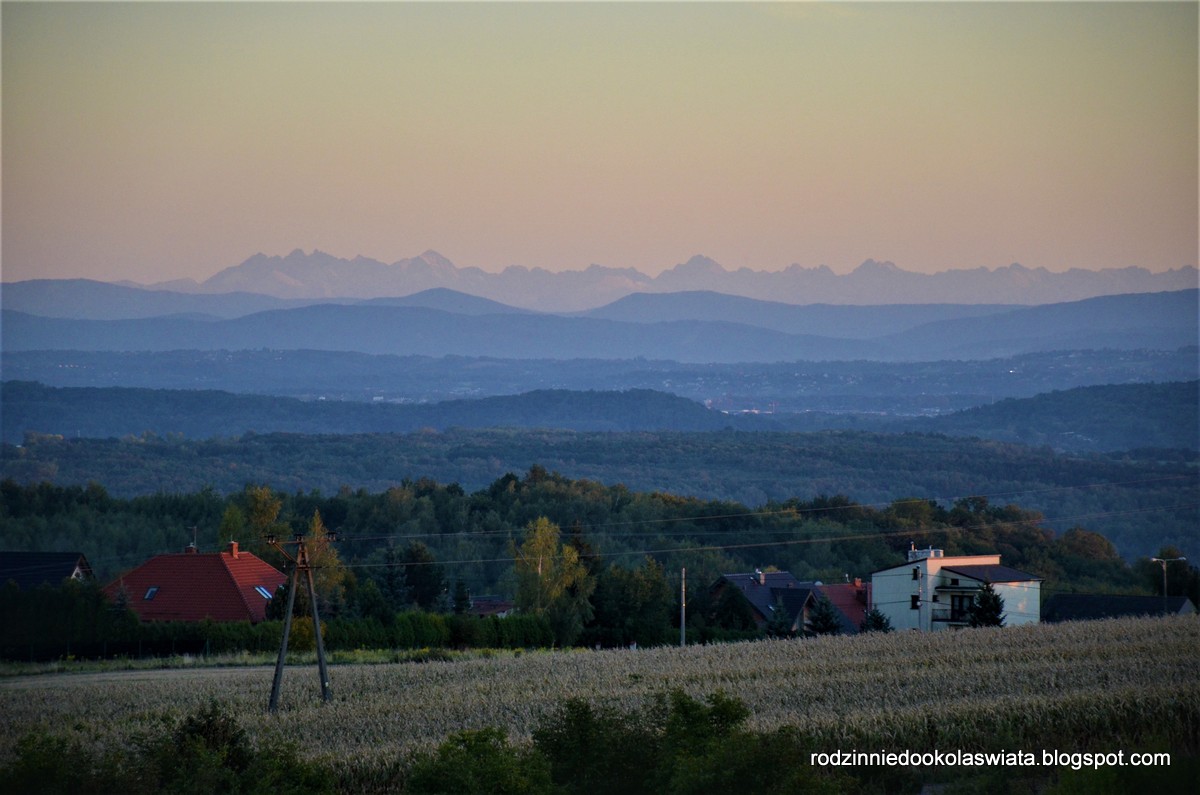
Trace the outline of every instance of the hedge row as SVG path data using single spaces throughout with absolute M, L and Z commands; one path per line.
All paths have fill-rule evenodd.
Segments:
M 150 622 L 100 620 L 81 625 L 55 632 L 37 631 L 20 616 L 9 613 L 0 618 L 0 658 L 21 661 L 48 661 L 66 658 L 85 659 L 160 656 L 184 654 L 202 655 L 239 652 L 275 652 L 279 647 L 282 631 L 282 621 L 269 621 L 256 624 L 245 622 Z M 386 625 L 376 619 L 331 619 L 321 623 L 326 650 L 452 648 L 536 648 L 553 646 L 553 633 L 547 620 L 536 616 L 486 617 L 447 615 L 412 611 L 399 613 Z M 288 649 L 298 651 L 312 650 L 314 641 L 311 619 L 294 619 Z

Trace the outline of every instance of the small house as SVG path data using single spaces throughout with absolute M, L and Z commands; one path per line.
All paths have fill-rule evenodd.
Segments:
M 797 580 L 791 573 L 778 571 L 769 572 L 756 569 L 753 573 L 723 574 L 710 589 L 715 600 L 723 599 L 726 593 L 733 592 L 744 598 L 749 605 L 755 626 L 761 630 L 778 617 L 778 611 L 783 610 L 790 620 L 791 630 L 795 632 L 802 631 L 807 623 L 808 614 L 814 602 L 814 595 L 811 588 Z
M 977 593 L 988 583 L 1004 601 L 1005 626 L 1039 623 L 1041 614 L 1040 592 L 1041 578 L 1003 565 L 998 555 L 946 556 L 942 549 L 909 549 L 906 562 L 874 572 L 871 584 L 871 605 L 887 617 L 895 630 L 914 629 L 924 631 L 935 631 L 968 626 L 971 606 Z
M 230 542 L 223 551 L 212 553 L 201 553 L 192 545 L 181 553 L 158 555 L 118 578 L 103 589 L 109 599 L 122 601 L 144 621 L 247 621 L 255 623 L 265 620 L 267 604 L 286 579 L 285 575 L 252 553 L 240 550 L 237 542 Z

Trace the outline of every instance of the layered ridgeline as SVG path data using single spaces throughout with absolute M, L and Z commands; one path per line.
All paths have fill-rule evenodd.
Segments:
M 37 315 L 7 287 L 2 325 L 6 351 L 54 350 L 143 351 L 252 349 L 346 351 L 374 354 L 491 357 L 522 359 L 652 359 L 685 362 L 746 362 L 855 360 L 902 361 L 999 358 L 1035 352 L 1090 349 L 1171 350 L 1195 344 L 1200 334 L 1196 290 L 1107 296 L 1073 302 L 1016 308 L 1003 305 L 870 307 L 791 305 L 704 294 L 642 297 L 629 305 L 573 316 L 528 312 L 480 303 L 465 295 L 444 293 L 398 300 L 319 304 L 259 311 L 235 317 L 180 314 L 102 319 Z M 62 306 L 80 306 L 78 297 Z
M 673 394 L 652 390 L 601 391 L 537 390 L 521 394 L 413 405 L 378 402 L 311 400 L 207 390 L 157 390 L 133 388 L 55 388 L 32 382 L 7 381 L 0 384 L 4 412 L 0 422 L 3 441 L 17 445 L 29 434 L 106 438 L 150 435 L 195 439 L 239 437 L 247 433 L 358 434 L 493 428 L 516 428 L 622 432 L 690 432 L 727 430 L 791 432 L 837 429 L 935 433 L 980 437 L 1076 452 L 1151 449 L 1200 450 L 1200 390 L 1197 381 L 1084 387 L 1009 400 L 934 417 L 900 417 L 866 413 L 828 412 L 725 413 Z

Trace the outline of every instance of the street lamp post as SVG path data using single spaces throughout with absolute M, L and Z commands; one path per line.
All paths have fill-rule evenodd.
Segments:
M 1180 557 L 1167 559 L 1155 558 L 1149 559 L 1154 562 L 1159 562 L 1162 568 L 1163 576 L 1163 615 L 1166 615 L 1168 610 L 1167 599 L 1167 563 L 1181 561 L 1186 561 L 1186 557 Z

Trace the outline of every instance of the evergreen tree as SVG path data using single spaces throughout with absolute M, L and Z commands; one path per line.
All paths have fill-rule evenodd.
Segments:
M 976 627 L 1003 626 L 1005 621 L 1004 608 L 1004 600 L 994 589 L 990 582 L 985 582 L 984 586 L 976 594 L 968 611 L 969 626 Z
M 470 593 L 465 583 L 461 580 L 457 580 L 454 591 L 453 610 L 455 614 L 462 615 L 466 613 L 470 609 L 471 603 L 471 598 Z
M 377 579 L 380 589 L 384 598 L 393 612 L 399 611 L 409 603 L 402 553 L 393 543 L 389 543 L 383 552 L 383 560 L 384 564 L 382 572 Z
M 419 541 L 412 541 L 406 548 L 402 557 L 404 575 L 408 599 L 414 604 L 426 611 L 437 611 L 442 604 L 446 585 L 443 567 L 436 563 L 436 559 L 429 547 Z
M 778 638 L 787 638 L 793 636 L 792 628 L 794 624 L 794 618 L 786 609 L 781 598 L 777 598 L 770 618 L 766 625 L 766 632 L 769 637 Z
M 860 631 L 865 633 L 874 632 L 888 633 L 894 630 L 889 618 L 876 608 L 873 608 L 864 615 L 864 619 L 860 626 Z
M 808 629 L 814 635 L 835 635 L 841 632 L 841 622 L 839 614 L 828 598 L 822 596 L 815 603 L 809 614 Z
M 600 570 L 595 578 L 595 587 L 590 601 L 594 609 L 592 620 L 588 624 L 583 641 L 584 645 L 598 644 L 607 647 L 620 647 L 635 643 L 639 646 L 655 646 L 670 641 L 672 609 L 679 603 L 672 601 L 672 591 L 661 564 L 647 556 L 642 565 L 633 570 L 614 563 Z
M 388 604 L 375 580 L 365 579 L 362 584 L 355 589 L 353 603 L 353 613 L 360 618 L 374 618 L 385 626 L 391 625 L 394 619 L 396 611 Z
M 723 629 L 740 631 L 753 630 L 756 626 L 753 611 L 749 603 L 743 595 L 732 586 L 722 589 L 713 612 L 712 620 L 715 625 Z

